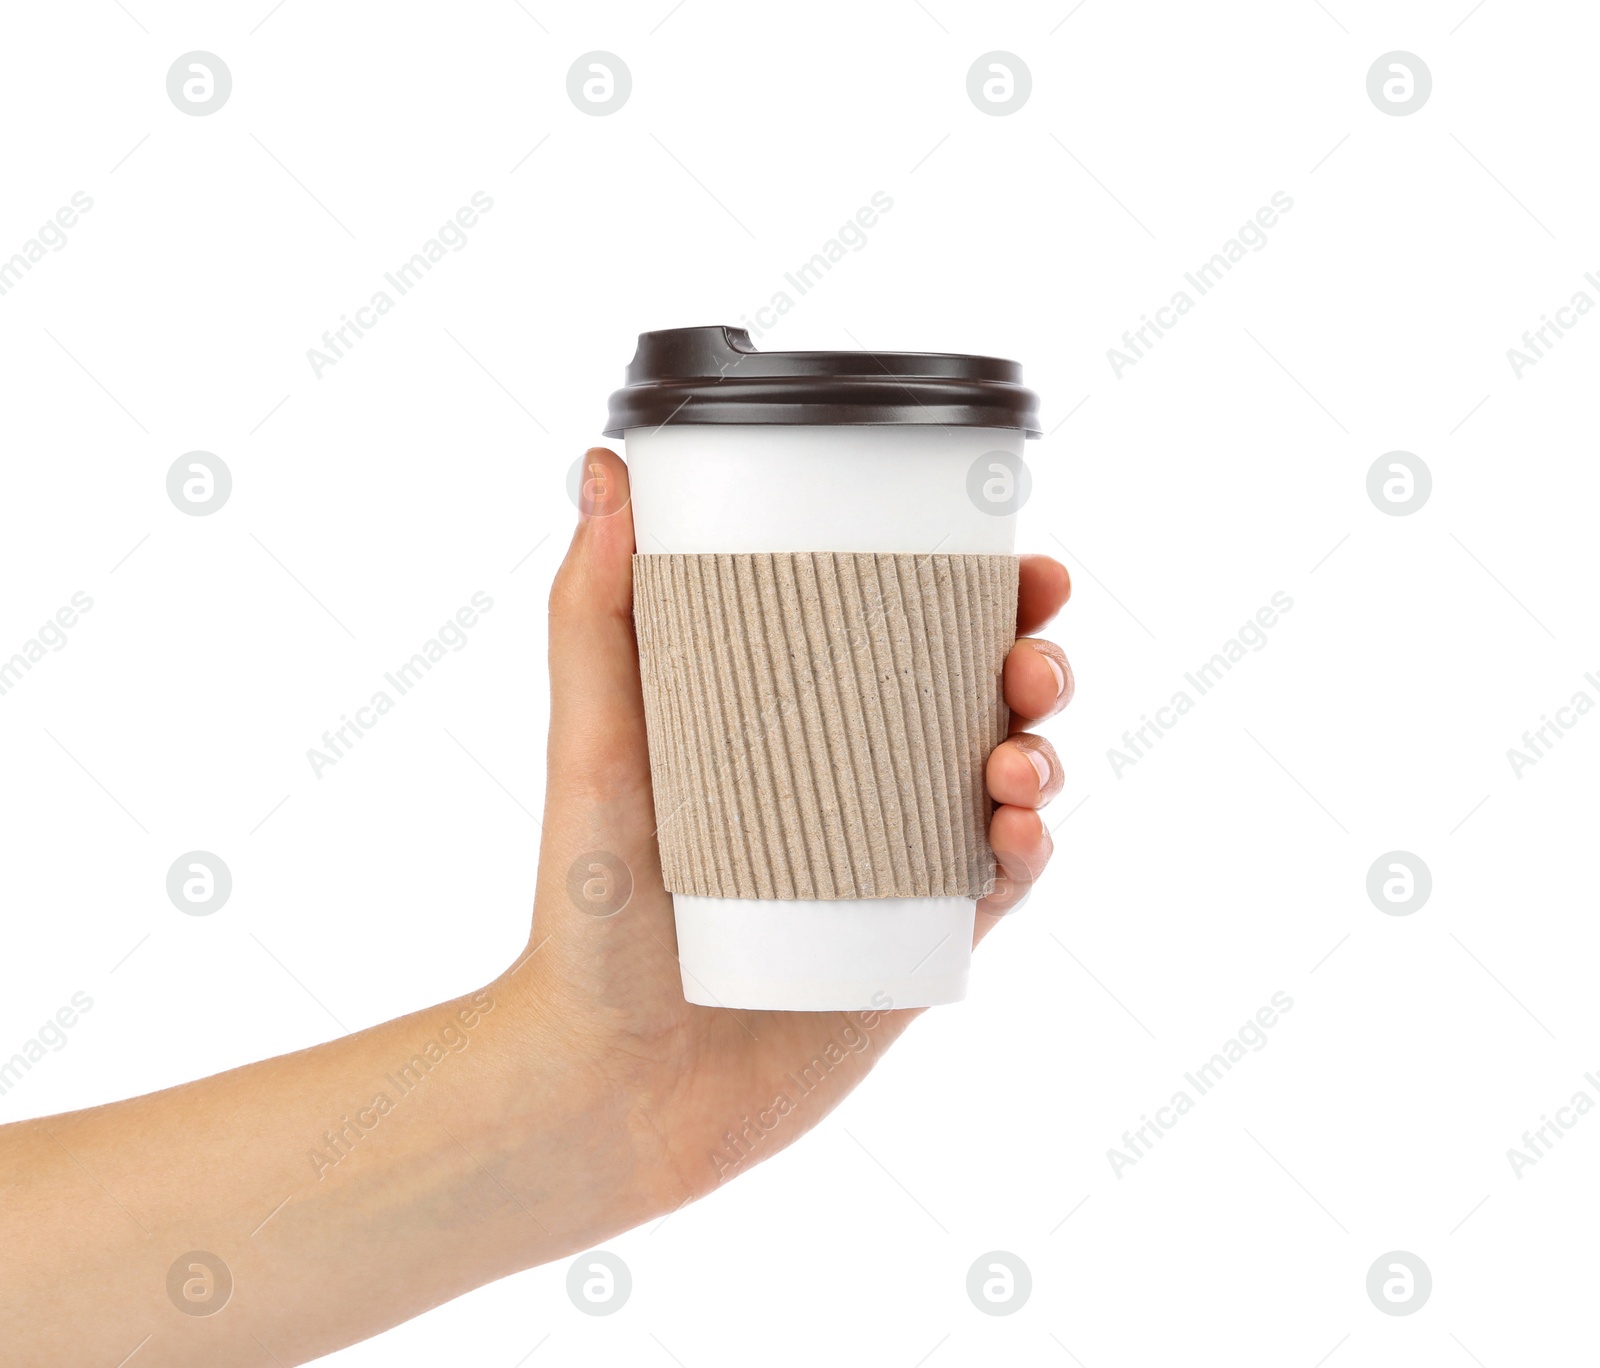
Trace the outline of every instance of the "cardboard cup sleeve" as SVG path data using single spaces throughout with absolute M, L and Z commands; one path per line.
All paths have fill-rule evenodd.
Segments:
M 654 554 L 634 557 L 635 614 L 662 869 L 669 892 L 710 897 L 824 900 L 984 895 L 996 873 L 986 834 L 992 805 L 985 788 L 986 757 L 1009 732 L 1000 676 L 1015 635 L 1018 560 L 1007 555 L 790 552 L 758 554 Z

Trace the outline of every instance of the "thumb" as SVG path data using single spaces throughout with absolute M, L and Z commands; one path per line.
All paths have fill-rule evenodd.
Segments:
M 644 713 L 632 613 L 632 556 L 635 546 L 627 466 L 609 449 L 592 448 L 584 456 L 580 492 L 580 518 L 566 556 L 553 582 L 549 603 L 549 661 L 552 703 L 548 759 L 551 797 L 616 799 L 642 786 L 648 802 L 649 780 Z
M 565 1003 L 578 1014 L 595 1004 L 665 1004 L 682 1011 L 681 980 L 673 952 L 672 906 L 660 873 L 645 716 L 633 620 L 632 559 L 635 543 L 627 468 L 613 451 L 594 447 L 583 456 L 578 527 L 551 589 L 549 608 L 550 726 L 547 787 L 531 948 L 513 973 L 553 940 L 527 981 L 537 986 L 536 1001 Z
M 534 925 L 535 948 L 551 935 L 558 943 L 539 963 L 567 987 L 582 986 L 582 995 L 606 995 L 603 946 L 638 940 L 643 929 L 656 937 L 643 940 L 647 952 L 670 944 L 671 906 L 661 889 L 644 708 L 632 614 L 632 559 L 634 540 L 627 469 L 615 452 L 594 447 L 583 458 L 578 526 L 551 589 L 549 608 L 550 723 L 547 782 Z M 629 916 L 613 917 L 626 906 Z

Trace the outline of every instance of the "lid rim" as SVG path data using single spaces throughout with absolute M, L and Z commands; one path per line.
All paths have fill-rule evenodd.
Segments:
M 641 333 L 623 387 L 610 396 L 604 435 L 615 438 L 630 428 L 682 425 L 853 426 L 952 426 L 1022 431 L 1029 439 L 1041 436 L 1037 395 L 1022 384 L 1022 368 L 1016 361 L 974 354 L 852 351 L 758 351 L 743 329 L 715 326 Z

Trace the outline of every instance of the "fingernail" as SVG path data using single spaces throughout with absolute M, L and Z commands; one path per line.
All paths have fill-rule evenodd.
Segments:
M 1024 753 L 1031 763 L 1037 774 L 1041 793 L 1047 788 L 1051 779 L 1051 765 L 1048 757 L 1042 748 L 1030 746 L 1024 749 Z
M 1067 678 L 1064 669 L 1051 655 L 1041 652 L 1051 671 L 1055 682 L 1055 695 L 1058 700 L 1064 696 L 1067 688 Z
M 611 493 L 611 482 L 609 473 L 604 463 L 594 458 L 594 448 L 586 454 L 580 471 L 579 490 L 579 509 L 582 516 L 586 518 L 601 516 L 607 511 L 606 504 Z

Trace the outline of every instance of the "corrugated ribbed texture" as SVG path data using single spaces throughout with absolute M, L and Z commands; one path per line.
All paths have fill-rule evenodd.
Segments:
M 796 899 L 830 899 L 983 894 L 994 872 L 986 834 L 991 805 L 984 788 L 984 762 L 1009 728 L 1000 675 L 1014 637 L 1018 562 L 1010 556 L 819 553 L 641 555 L 634 558 L 635 609 L 662 866 L 668 891 L 709 896 Z

